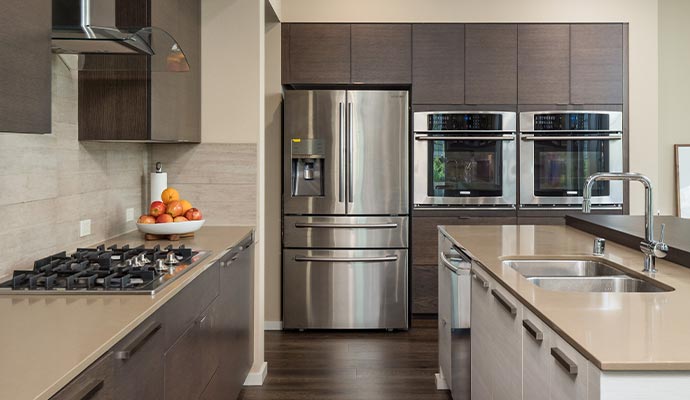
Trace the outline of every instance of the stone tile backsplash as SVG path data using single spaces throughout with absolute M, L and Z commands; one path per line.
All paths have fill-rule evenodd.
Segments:
M 154 145 L 143 144 L 78 142 L 77 98 L 78 90 L 76 74 L 70 72 L 58 58 L 54 55 L 52 95 L 52 135 L 0 134 L 0 207 L 2 211 L 2 228 L 0 232 L 0 280 L 15 269 L 31 268 L 33 260 L 64 250 L 71 251 L 80 246 L 87 246 L 135 229 L 135 221 L 125 222 L 126 208 L 134 208 L 135 220 L 148 206 L 148 174 L 156 160 L 162 161 L 169 176 L 169 185 L 174 186 L 189 200 L 202 211 L 209 225 L 254 225 L 256 221 L 256 144 L 202 144 L 198 145 L 176 144 Z M 92 235 L 79 238 L 79 220 L 92 219 Z

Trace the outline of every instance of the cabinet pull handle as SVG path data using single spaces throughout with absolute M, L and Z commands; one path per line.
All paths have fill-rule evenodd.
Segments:
M 487 281 L 479 275 L 475 273 L 474 275 L 473 273 L 473 278 L 477 280 L 481 284 L 483 288 L 488 288 L 489 286 L 489 282 Z
M 535 324 L 529 320 L 528 319 L 524 319 L 522 323 L 526 331 L 533 337 L 535 341 L 540 342 L 544 341 L 543 340 L 543 332 L 537 328 Z
M 498 291 L 496 289 L 492 289 L 491 292 L 492 294 L 501 305 L 514 317 L 517 313 L 517 307 L 514 305 Z
M 199 319 L 198 324 L 198 325 L 203 327 L 203 326 L 207 319 L 208 315 L 207 313 L 206 315 L 205 315 Z
M 104 379 L 94 379 L 89 381 L 80 389 L 75 393 L 73 395 L 70 399 L 77 400 L 86 400 L 91 398 L 104 387 Z
M 136 338 L 131 342 L 123 349 L 115 352 L 115 358 L 119 360 L 127 360 L 131 358 L 133 354 L 141 348 L 161 327 L 161 322 L 154 322 L 146 329 Z
M 556 347 L 552 347 L 550 353 L 559 364 L 563 367 L 566 372 L 570 375 L 576 376 L 578 373 L 578 367 L 563 351 Z

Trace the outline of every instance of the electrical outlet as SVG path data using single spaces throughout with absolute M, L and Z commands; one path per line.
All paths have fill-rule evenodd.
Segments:
M 127 208 L 126 211 L 126 222 L 129 222 L 134 220 L 134 209 L 132 208 Z
M 91 221 L 92 220 L 89 219 L 85 220 L 81 220 L 80 223 L 80 237 L 82 237 L 87 236 L 91 234 Z

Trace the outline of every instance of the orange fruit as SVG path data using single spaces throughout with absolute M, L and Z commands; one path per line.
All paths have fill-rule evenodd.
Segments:
M 184 215 L 189 209 L 193 208 L 192 204 L 189 201 L 185 200 L 180 200 L 181 205 L 182 203 L 183 210 L 182 215 Z
M 166 205 L 172 201 L 179 200 L 180 196 L 177 190 L 171 187 L 168 187 L 162 192 L 161 197 L 162 200 Z

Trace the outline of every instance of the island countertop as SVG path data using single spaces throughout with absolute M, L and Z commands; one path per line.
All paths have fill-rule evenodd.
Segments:
M 0 318 L 2 324 L 0 338 L 0 399 L 25 400 L 41 400 L 48 399 L 83 371 L 210 266 L 227 251 L 253 232 L 253 227 L 228 226 L 224 227 L 206 227 L 197 232 L 194 238 L 182 239 L 178 242 L 158 241 L 144 241 L 143 235 L 136 231 L 107 240 L 106 245 L 127 243 L 133 246 L 144 244 L 148 247 L 158 244 L 162 246 L 183 244 L 189 248 L 211 251 L 211 255 L 155 295 L 67 295 L 57 294 L 43 295 L 10 293 L 0 295 Z
M 690 269 L 661 259 L 657 260 L 658 273 L 654 274 L 653 279 L 676 289 L 670 292 L 648 293 L 586 293 L 549 291 L 534 285 L 512 268 L 503 265 L 502 261 L 514 257 L 591 257 L 594 236 L 569 226 L 506 226 L 450 226 L 442 227 L 455 244 L 467 250 L 488 273 L 532 311 L 545 321 L 549 326 L 601 370 L 622 371 L 690 370 L 690 319 L 687 314 L 690 303 Z M 643 258 L 642 252 L 608 241 L 604 258 L 637 273 L 642 270 Z

